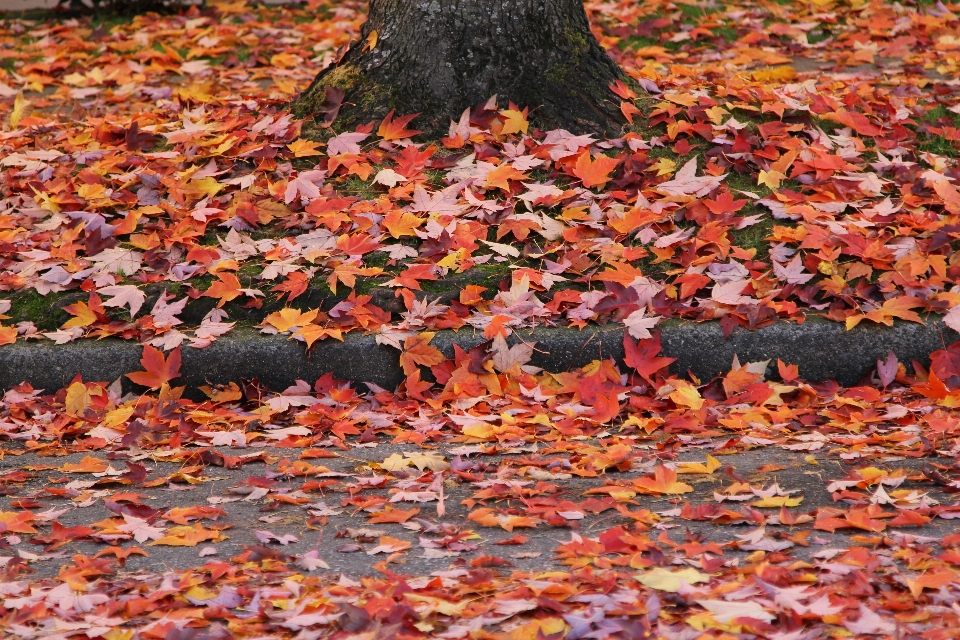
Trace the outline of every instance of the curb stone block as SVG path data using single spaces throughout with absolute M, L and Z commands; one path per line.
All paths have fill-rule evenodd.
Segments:
M 670 371 L 679 374 L 691 372 L 703 382 L 728 371 L 735 354 L 742 363 L 778 359 L 799 366 L 800 376 L 813 382 L 833 378 L 846 387 L 853 385 L 882 357 L 892 350 L 901 362 L 917 361 L 926 364 L 931 353 L 960 339 L 960 335 L 937 320 L 923 325 L 898 321 L 891 327 L 862 324 L 847 332 L 842 324 L 811 318 L 801 325 L 782 321 L 755 331 L 738 329 L 725 340 L 718 322 L 690 323 L 669 320 L 661 324 L 662 355 L 677 358 Z M 347 335 L 344 342 L 326 340 L 316 344 L 308 355 L 303 344 L 281 335 L 263 335 L 253 329 L 238 329 L 201 350 L 183 347 L 180 384 L 192 392 L 201 385 L 255 378 L 272 390 L 282 390 L 301 379 L 310 382 L 331 371 L 337 379 L 373 383 L 392 391 L 403 379 L 398 349 L 376 344 L 374 336 Z M 63 345 L 48 343 L 19 343 L 0 347 L 0 389 L 5 390 L 27 380 L 36 388 L 52 391 L 65 387 L 78 372 L 88 381 L 112 381 L 140 369 L 141 344 L 112 339 L 79 341 Z M 587 329 L 547 328 L 517 332 L 509 341 L 537 341 L 531 364 L 554 373 L 582 366 L 593 360 L 612 357 L 623 363 L 623 326 L 585 328 Z M 481 334 L 463 330 L 438 332 L 431 343 L 451 358 L 456 344 L 466 350 L 485 342 Z M 133 385 L 123 377 L 125 391 Z

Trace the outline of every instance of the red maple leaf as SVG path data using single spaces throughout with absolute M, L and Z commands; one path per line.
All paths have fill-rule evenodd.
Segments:
M 382 121 L 376 134 L 387 141 L 399 140 L 409 138 L 422 132 L 419 130 L 412 130 L 404 129 L 406 125 L 419 115 L 419 113 L 399 117 L 394 120 L 392 119 L 396 110 L 391 110 Z
M 640 340 L 634 343 L 628 334 L 624 333 L 623 343 L 625 355 L 624 359 L 627 365 L 634 369 L 649 382 L 652 382 L 651 375 L 675 362 L 677 358 L 663 357 L 657 357 L 662 349 L 660 331 L 655 331 L 650 338 Z
M 135 383 L 153 389 L 159 388 L 166 383 L 180 375 L 181 355 L 180 346 L 170 353 L 169 357 L 165 359 L 161 351 L 149 345 L 145 345 L 142 357 L 140 361 L 146 371 L 130 373 L 125 376 Z

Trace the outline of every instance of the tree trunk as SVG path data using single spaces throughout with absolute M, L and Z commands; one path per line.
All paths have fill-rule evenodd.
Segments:
M 533 122 L 543 128 L 564 128 L 576 133 L 616 134 L 625 123 L 617 99 L 608 86 L 624 75 L 591 34 L 582 0 L 370 0 L 368 19 L 359 38 L 339 60 L 320 73 L 310 87 L 297 99 L 293 109 L 300 118 L 323 111 L 329 86 L 345 92 L 339 124 L 349 126 L 381 118 L 392 109 L 399 115 L 421 113 L 412 125 L 433 135 L 446 133 L 451 118 L 457 120 L 463 111 L 498 95 L 501 107 L 510 101 L 522 108 L 529 105 Z

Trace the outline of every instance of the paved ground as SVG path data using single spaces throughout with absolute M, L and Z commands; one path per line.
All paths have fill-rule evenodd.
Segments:
M 133 572 L 196 567 L 200 553 L 228 560 L 254 545 L 264 548 L 255 531 L 275 533 L 266 546 L 272 552 L 298 556 L 315 549 L 332 571 L 354 576 L 368 575 L 388 554 L 370 553 L 385 535 L 411 543 L 411 550 L 391 557 L 398 572 L 420 575 L 467 564 L 482 556 L 495 556 L 522 570 L 541 570 L 550 565 L 560 568 L 553 551 L 575 532 L 590 538 L 630 520 L 611 510 L 554 526 L 547 524 L 507 531 L 499 527 L 483 527 L 465 519 L 470 510 L 463 504 L 479 489 L 475 484 L 497 478 L 497 469 L 516 469 L 520 481 L 529 481 L 539 454 L 528 447 L 509 455 L 458 457 L 445 446 L 434 451 L 448 460 L 473 461 L 473 483 L 448 472 L 444 482 L 445 517 L 437 517 L 437 501 L 417 503 L 401 502 L 390 505 L 406 510 L 419 506 L 421 513 L 403 524 L 367 524 L 371 514 L 342 503 L 364 482 L 386 474 L 369 466 L 397 453 L 423 451 L 413 446 L 377 444 L 330 451 L 336 456 L 307 461 L 326 468 L 298 478 L 277 474 L 282 459 L 295 460 L 299 450 L 270 448 L 248 449 L 212 448 L 231 457 L 263 453 L 269 462 L 253 461 L 238 469 L 196 464 L 197 459 L 171 462 L 146 454 L 130 453 L 129 461 L 145 466 L 148 476 L 137 486 L 121 486 L 88 473 L 64 473 L 64 465 L 80 463 L 85 454 L 51 457 L 14 454 L 10 444 L 5 446 L 0 472 L 26 470 L 35 476 L 20 486 L 7 485 L 8 494 L 0 498 L 0 510 L 16 511 L 32 498 L 43 502 L 43 509 L 66 510 L 57 520 L 65 527 L 91 527 L 117 515 L 115 497 L 119 491 L 140 493 L 145 508 L 127 513 L 147 518 L 177 507 L 216 506 L 227 516 L 203 521 L 207 528 L 224 528 L 224 541 L 189 546 L 139 545 L 149 556 L 130 555 L 125 568 Z M 718 458 L 752 484 L 767 487 L 775 484 L 803 499 L 795 514 L 813 513 L 818 507 L 847 507 L 834 502 L 826 487 L 831 481 L 846 476 L 850 465 L 822 455 L 811 465 L 808 454 L 767 448 Z M 663 516 L 655 528 L 664 530 L 674 543 L 693 539 L 723 545 L 728 562 L 753 552 L 736 548 L 757 526 L 747 523 L 719 526 L 713 522 L 675 518 L 671 512 L 683 505 L 715 504 L 714 492 L 735 482 L 722 468 L 711 474 L 680 476 L 696 490 L 680 497 L 638 496 L 630 509 L 648 509 Z M 27 557 L 38 578 L 56 576 L 64 558 L 78 552 L 91 556 L 111 545 L 109 540 L 81 539 L 53 549 L 31 541 L 31 535 L 8 535 L 0 555 Z M 559 487 L 552 497 L 578 502 L 588 497 L 583 492 L 611 481 L 624 481 L 644 475 L 656 461 L 635 461 L 633 469 L 591 479 L 545 472 L 532 476 Z M 806 545 L 790 549 L 798 561 L 829 548 L 850 546 L 849 536 L 864 533 L 855 529 L 831 533 L 815 530 Z M 931 524 L 904 532 L 940 537 L 960 530 L 960 521 L 935 519 Z M 901 467 L 912 475 L 935 460 L 888 459 L 875 465 L 890 472 Z M 429 550 L 430 542 L 467 530 L 477 535 L 461 536 L 467 546 Z M 92 455 L 123 471 L 126 454 Z M 685 450 L 678 461 L 703 461 L 703 452 Z M 497 545 L 518 533 L 529 539 L 524 545 Z M 486 502 L 502 508 L 523 507 L 517 499 Z M 795 530 L 777 526 L 771 536 L 783 540 Z M 178 472 L 182 475 L 152 488 L 143 486 Z M 898 488 L 929 490 L 931 485 L 906 482 Z M 71 497 L 51 498 L 51 490 L 71 489 Z M 391 497 L 386 490 L 363 490 L 362 495 Z M 281 501 L 299 497 L 309 498 L 302 506 Z M 724 506 L 738 510 L 742 503 L 725 502 Z M 336 480 L 327 488 L 315 488 L 325 481 Z M 768 517 L 777 510 L 761 509 Z

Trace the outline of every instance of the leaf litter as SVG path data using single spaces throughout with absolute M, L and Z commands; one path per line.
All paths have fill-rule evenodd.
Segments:
M 0 342 L 116 337 L 143 342 L 142 371 L 127 376 L 149 392 L 123 395 L 120 385 L 76 379 L 56 393 L 21 384 L 2 397 L 0 428 L 6 438 L 0 552 L 3 629 L 16 637 L 158 638 L 371 637 L 632 638 L 886 636 L 952 638 L 958 617 L 957 450 L 960 344 L 934 353 L 929 367 L 886 356 L 856 388 L 808 381 L 789 363 L 748 363 L 708 382 L 669 374 L 656 327 L 661 319 L 720 320 L 725 332 L 818 315 L 846 324 L 924 322 L 939 314 L 956 329 L 957 118 L 958 6 L 866 3 L 688 5 L 649 1 L 588 3 L 596 33 L 649 98 L 622 84 L 614 87 L 636 129 L 613 141 L 534 128 L 524 108 L 487 103 L 465 113 L 438 144 L 415 143 L 416 119 L 407 113 L 317 138 L 284 107 L 360 28 L 362 3 L 268 8 L 228 1 L 178 16 L 146 16 L 96 32 L 88 22 L 0 21 L 3 172 L 0 225 L 0 313 L 20 321 L 0 327 Z M 396 391 L 320 378 L 276 393 L 251 380 L 203 388 L 208 400 L 187 399 L 176 385 L 183 349 L 203 348 L 251 316 L 264 333 L 284 333 L 308 345 L 362 331 L 399 350 L 406 379 Z M 517 327 L 625 324 L 626 366 L 602 360 L 568 372 L 544 372 L 528 365 L 535 345 L 506 345 Z M 448 359 L 430 342 L 439 329 L 481 330 L 489 342 Z M 17 307 L 38 296 L 64 299 L 57 326 L 39 327 Z M 494 274 L 445 300 L 429 296 L 432 283 L 456 273 Z M 162 568 L 150 561 L 168 546 L 197 554 L 190 566 Z M 340 559 L 360 556 L 368 569 L 362 578 Z

